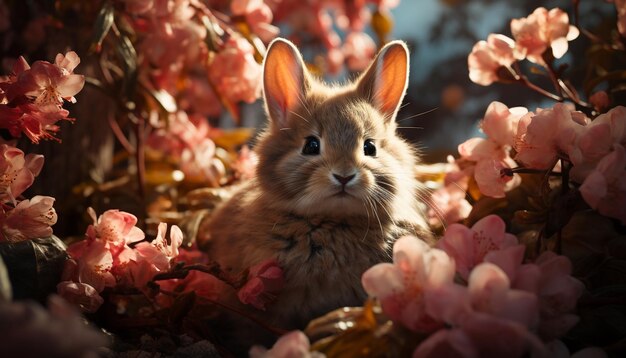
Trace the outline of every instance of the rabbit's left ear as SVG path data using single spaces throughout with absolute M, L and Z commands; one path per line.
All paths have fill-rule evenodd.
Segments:
M 308 86 L 308 73 L 298 49 L 289 41 L 281 38 L 276 38 L 270 45 L 264 62 L 263 71 L 263 82 L 264 96 L 267 110 L 270 120 L 271 127 L 278 130 L 287 126 L 289 113 L 301 104 L 305 97 Z
M 408 85 L 409 55 L 407 47 L 402 41 L 392 41 L 383 47 L 377 55 L 373 62 L 359 79 L 357 85 L 357 92 L 363 97 L 371 103 L 384 115 L 386 121 L 394 120 Z

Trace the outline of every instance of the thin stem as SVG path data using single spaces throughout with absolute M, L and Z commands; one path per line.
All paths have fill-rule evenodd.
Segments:
M 116 137 L 118 141 L 127 152 L 132 155 L 135 154 L 135 150 L 130 143 L 117 122 L 113 116 L 109 115 L 107 119 L 110 127 Z
M 146 190 L 145 185 L 145 149 L 144 145 L 145 125 L 145 121 L 142 115 L 136 116 L 129 112 L 129 116 L 135 117 L 136 123 L 135 129 L 137 142 L 135 153 L 134 151 L 136 161 L 137 169 L 137 177 L 139 192 L 141 199 L 145 199 Z
M 527 79 L 524 75 L 521 79 L 522 83 L 529 88 L 541 94 L 546 97 L 556 101 L 559 102 L 563 102 L 564 100 L 563 96 L 552 94 L 554 93 L 549 92 L 538 86 L 527 80 Z

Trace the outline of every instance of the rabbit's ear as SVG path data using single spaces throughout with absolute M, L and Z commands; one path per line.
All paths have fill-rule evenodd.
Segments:
M 370 66 L 358 80 L 357 89 L 358 93 L 372 104 L 384 115 L 386 121 L 394 120 L 408 85 L 409 55 L 406 45 L 400 41 L 392 41 L 382 48 Z
M 276 38 L 270 45 L 264 62 L 263 73 L 263 84 L 265 104 L 270 118 L 271 125 L 274 130 L 279 130 L 287 127 L 287 119 L 289 112 L 294 110 L 304 99 L 308 85 L 307 74 L 301 55 L 294 45 L 290 41 L 280 38 Z

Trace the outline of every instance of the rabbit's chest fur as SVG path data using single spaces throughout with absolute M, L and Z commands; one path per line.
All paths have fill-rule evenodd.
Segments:
M 276 324 L 287 327 L 300 327 L 311 319 L 321 315 L 337 307 L 362 304 L 366 297 L 360 282 L 361 274 L 370 267 L 381 262 L 391 261 L 391 251 L 394 241 L 401 236 L 414 233 L 418 224 L 399 222 L 360 215 L 339 219 L 321 216 L 305 217 L 274 208 L 263 201 L 255 184 L 251 183 L 238 192 L 232 199 L 216 212 L 205 231 L 211 233 L 209 254 L 227 270 L 240 271 L 269 258 L 276 258 L 284 272 L 285 285 L 278 298 L 268 309 L 269 318 Z

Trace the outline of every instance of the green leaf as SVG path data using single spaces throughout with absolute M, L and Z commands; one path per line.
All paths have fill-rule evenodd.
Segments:
M 68 257 L 65 244 L 58 237 L 52 236 L 51 237 L 15 242 L 8 242 L 0 243 L 0 255 L 5 263 L 13 289 L 14 299 L 34 299 L 43 302 L 50 293 L 56 292 L 56 286 L 59 282 L 64 265 Z
M 94 51 L 99 53 L 101 51 L 102 43 L 105 38 L 109 32 L 114 22 L 115 17 L 114 14 L 114 8 L 112 2 L 106 1 L 102 7 L 95 21 L 93 31 L 90 50 Z
M 124 78 L 122 92 L 124 97 L 128 99 L 135 90 L 137 83 L 137 54 L 133 44 L 129 37 L 124 34 L 120 34 L 119 40 L 116 47 L 116 51 L 123 63 L 124 74 Z

